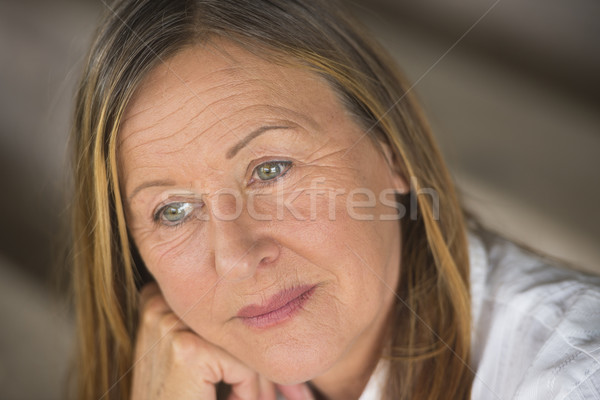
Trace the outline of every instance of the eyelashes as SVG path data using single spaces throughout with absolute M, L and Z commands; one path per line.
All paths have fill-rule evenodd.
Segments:
M 155 224 L 168 227 L 176 227 L 181 225 L 193 215 L 203 204 L 197 201 L 190 202 L 182 201 L 175 201 L 164 205 L 158 208 L 153 215 L 153 220 Z M 288 173 L 294 164 L 290 161 L 284 160 L 270 160 L 257 165 L 253 170 L 247 186 L 256 185 L 264 186 L 273 184 Z

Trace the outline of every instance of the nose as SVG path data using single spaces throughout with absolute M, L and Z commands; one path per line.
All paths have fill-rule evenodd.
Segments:
M 248 221 L 241 217 L 234 220 L 225 221 L 216 219 L 211 220 L 213 235 L 215 266 L 218 277 L 228 281 L 237 281 L 247 279 L 254 276 L 257 268 L 270 265 L 278 258 L 280 251 L 279 245 L 274 239 L 261 235 L 255 228 L 258 221 Z

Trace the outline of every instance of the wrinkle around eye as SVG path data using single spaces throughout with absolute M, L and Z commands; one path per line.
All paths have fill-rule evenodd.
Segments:
M 152 261 L 159 265 L 168 265 L 175 258 L 185 256 L 191 251 L 197 251 L 202 247 L 192 242 L 197 239 L 201 243 L 202 228 L 193 222 L 174 229 L 164 229 L 158 228 L 148 235 L 144 240 L 145 241 L 147 254 L 151 254 Z M 167 261 L 163 260 L 168 257 Z

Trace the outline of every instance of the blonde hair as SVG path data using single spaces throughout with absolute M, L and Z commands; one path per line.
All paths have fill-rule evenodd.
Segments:
M 396 305 L 390 318 L 389 343 L 382 355 L 391 361 L 385 391 L 387 399 L 468 399 L 473 377 L 469 367 L 470 333 L 469 265 L 464 218 L 452 181 L 420 108 L 391 60 L 334 2 L 313 0 L 247 1 L 221 0 L 144 0 L 120 2 L 112 9 L 99 30 L 79 86 L 73 126 L 75 195 L 73 211 L 74 263 L 73 283 L 78 321 L 78 399 L 129 398 L 137 315 L 137 290 L 149 276 L 128 236 L 120 196 L 116 164 L 116 139 L 122 116 L 134 92 L 146 74 L 155 66 L 182 49 L 214 36 L 232 40 L 250 50 L 283 60 L 293 60 L 325 77 L 370 137 L 385 141 L 393 150 L 396 163 L 411 180 L 411 194 L 403 200 L 416 202 L 418 212 L 401 221 L 402 237 L 402 266 Z M 439 209 L 430 196 L 421 193 L 422 187 L 432 190 L 439 195 Z

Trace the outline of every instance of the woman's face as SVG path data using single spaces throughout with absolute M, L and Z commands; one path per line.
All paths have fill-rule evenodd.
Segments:
M 146 265 L 158 283 L 171 309 L 192 329 L 208 341 L 223 348 L 261 374 L 278 383 L 300 382 L 359 363 L 377 348 L 387 312 L 392 305 L 400 267 L 400 228 L 395 215 L 393 191 L 407 191 L 405 180 L 390 169 L 383 154 L 347 112 L 325 80 L 304 69 L 273 64 L 225 42 L 218 47 L 197 47 L 186 49 L 153 70 L 140 87 L 129 106 L 118 139 L 119 174 L 129 230 Z

